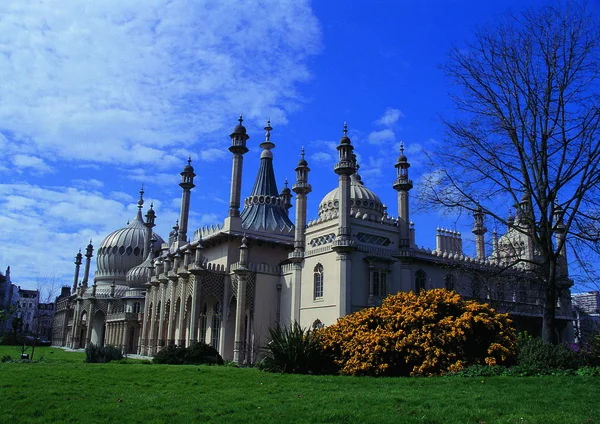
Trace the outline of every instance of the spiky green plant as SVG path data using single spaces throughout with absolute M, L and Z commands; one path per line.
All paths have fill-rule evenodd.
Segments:
M 266 355 L 260 366 L 264 369 L 273 372 L 304 374 L 313 373 L 322 373 L 331 370 L 332 361 L 325 355 L 318 339 L 318 335 L 314 330 L 302 328 L 299 323 L 295 322 L 288 326 L 277 326 L 269 328 L 270 340 L 265 347 Z

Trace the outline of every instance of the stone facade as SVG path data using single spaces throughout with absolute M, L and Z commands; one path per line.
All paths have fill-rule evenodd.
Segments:
M 87 279 L 93 246 L 88 246 L 83 280 L 78 284 L 82 255 L 78 253 L 73 288 L 57 300 L 54 339 L 56 343 L 76 348 L 92 343 L 120 346 L 124 352 L 151 355 L 169 344 L 186 345 L 200 340 L 216 347 L 225 359 L 246 363 L 254 362 L 260 346 L 267 342 L 268 327 L 278 324 L 285 325 L 297 320 L 303 327 L 333 324 L 339 317 L 366 307 L 378 305 L 387 294 L 403 291 L 418 291 L 439 287 L 454 289 L 468 297 L 484 300 L 512 314 L 518 327 L 537 335 L 541 327 L 540 287 L 529 279 L 527 266 L 518 267 L 511 272 L 500 272 L 516 255 L 533 258 L 537 252 L 517 216 L 502 237 L 493 234 L 493 253 L 486 257 L 484 245 L 486 231 L 482 211 L 475 211 L 473 232 L 477 242 L 477 257 L 464 256 L 461 233 L 437 228 L 435 249 L 426 249 L 415 245 L 415 229 L 409 218 L 409 193 L 413 186 L 409 176 L 409 161 L 402 151 L 396 163 L 397 177 L 392 186 L 398 193 L 397 217 L 390 216 L 378 196 L 366 187 L 359 174 L 359 169 L 346 128 L 338 146 L 339 160 L 333 170 L 338 176 L 338 185 L 319 202 L 319 218 L 307 222 L 307 200 L 312 188 L 309 182 L 309 167 L 303 152 L 295 170 L 296 180 L 291 189 L 286 185 L 279 193 L 275 182 L 270 123 L 266 125 L 260 165 L 252 192 L 242 201 L 241 186 L 248 136 L 241 120 L 231 133 L 232 179 L 228 214 L 222 223 L 188 233 L 187 225 L 191 192 L 195 175 L 189 160 L 181 174 L 182 202 L 180 219 L 165 242 L 152 232 L 155 216 L 152 206 L 142 219 L 143 200 L 141 191 L 138 215 L 128 226 L 109 235 L 102 243 L 97 256 L 98 269 L 92 285 Z M 570 288 L 565 258 L 562 268 L 560 302 L 557 314 L 561 340 L 572 338 Z M 295 215 L 290 217 L 292 190 L 295 195 Z

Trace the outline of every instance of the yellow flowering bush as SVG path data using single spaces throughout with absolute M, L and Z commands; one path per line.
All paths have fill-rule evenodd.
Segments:
M 476 364 L 501 365 L 513 361 L 516 356 L 516 337 L 508 315 L 497 313 L 487 305 L 465 300 L 455 292 L 444 289 L 423 290 L 419 296 L 411 292 L 388 296 L 379 307 L 367 308 L 341 318 L 332 326 L 319 330 L 319 339 L 325 352 L 332 356 L 343 374 L 354 375 L 398 376 L 403 375 L 438 375 L 461 370 L 465 367 Z

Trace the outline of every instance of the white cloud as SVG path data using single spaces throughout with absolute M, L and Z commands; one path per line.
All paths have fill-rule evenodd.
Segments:
M 382 116 L 374 122 L 377 125 L 385 126 L 389 126 L 394 124 L 402 117 L 405 115 L 398 109 L 388 108 L 385 112 L 383 116 Z
M 319 163 L 332 163 L 336 160 L 333 154 L 326 152 L 316 152 L 312 154 L 311 153 L 310 160 Z
M 207 149 L 205 149 L 201 150 L 199 155 L 201 160 L 209 162 L 213 162 L 218 160 L 227 156 L 229 152 L 223 149 L 211 148 Z
M 294 109 L 300 99 L 295 85 L 310 78 L 306 59 L 320 50 L 320 28 L 307 1 L 280 2 L 276 0 L 256 2 L 219 1 L 215 2 L 174 2 L 167 0 L 110 0 L 88 3 L 7 0 L 0 3 L 0 80 L 11 82 L 0 86 L 0 129 L 14 143 L 31 146 L 36 156 L 42 158 L 73 159 L 99 163 L 165 163 L 164 152 L 170 146 L 198 143 L 201 135 L 212 134 L 234 124 L 233 112 L 243 111 L 249 122 L 269 116 L 284 124 L 288 111 Z
M 388 129 L 382 129 L 384 130 L 370 132 L 368 136 L 368 143 L 378 145 L 394 141 L 395 134 L 392 130 Z
M 75 179 L 70 182 L 76 187 L 89 190 L 90 189 L 97 189 L 101 188 L 105 185 L 102 181 L 95 179 Z
M 23 168 L 29 168 L 40 174 L 50 173 L 53 172 L 53 168 L 46 164 L 46 162 L 38 157 L 35 156 L 18 154 L 12 157 L 12 164 L 16 167 L 18 172 L 22 172 Z

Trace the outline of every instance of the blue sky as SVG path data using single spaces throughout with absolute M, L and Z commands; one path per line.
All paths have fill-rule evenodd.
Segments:
M 51 279 L 67 285 L 72 283 L 74 255 L 92 239 L 96 248 L 108 233 L 125 225 L 135 214 L 139 186 L 144 183 L 146 206 L 153 200 L 157 216 L 157 232 L 165 238 L 178 217 L 180 200 L 179 174 L 189 154 L 198 175 L 191 203 L 190 228 L 222 222 L 227 212 L 231 160 L 228 136 L 242 111 L 250 136 L 250 152 L 245 155 L 242 198 L 249 194 L 259 165 L 259 143 L 263 140 L 265 120 L 271 118 L 275 170 L 280 190 L 286 177 L 292 182 L 301 147 L 305 145 L 313 191 L 309 197 L 309 219 L 317 216 L 318 201 L 338 183 L 332 169 L 344 120 L 358 154 L 363 180 L 388 205 L 390 214 L 397 215 L 396 193 L 391 187 L 400 140 L 405 143 L 417 195 L 419 176 L 427 172 L 421 149 L 445 143 L 439 117 L 451 110 L 448 81 L 438 68 L 452 45 L 464 45 L 475 27 L 492 21 L 510 9 L 542 5 L 544 1 L 332 1 L 272 0 L 255 1 L 109 0 L 94 3 L 65 0 L 60 2 L 8 0 L 0 3 L 0 148 L 4 155 L 0 167 L 0 260 L 2 271 L 10 264 L 13 282 L 29 288 Z M 418 209 L 414 201 L 411 209 L 419 245 L 434 246 L 436 226 L 452 227 L 462 231 L 467 255 L 474 253 L 469 219 Z

